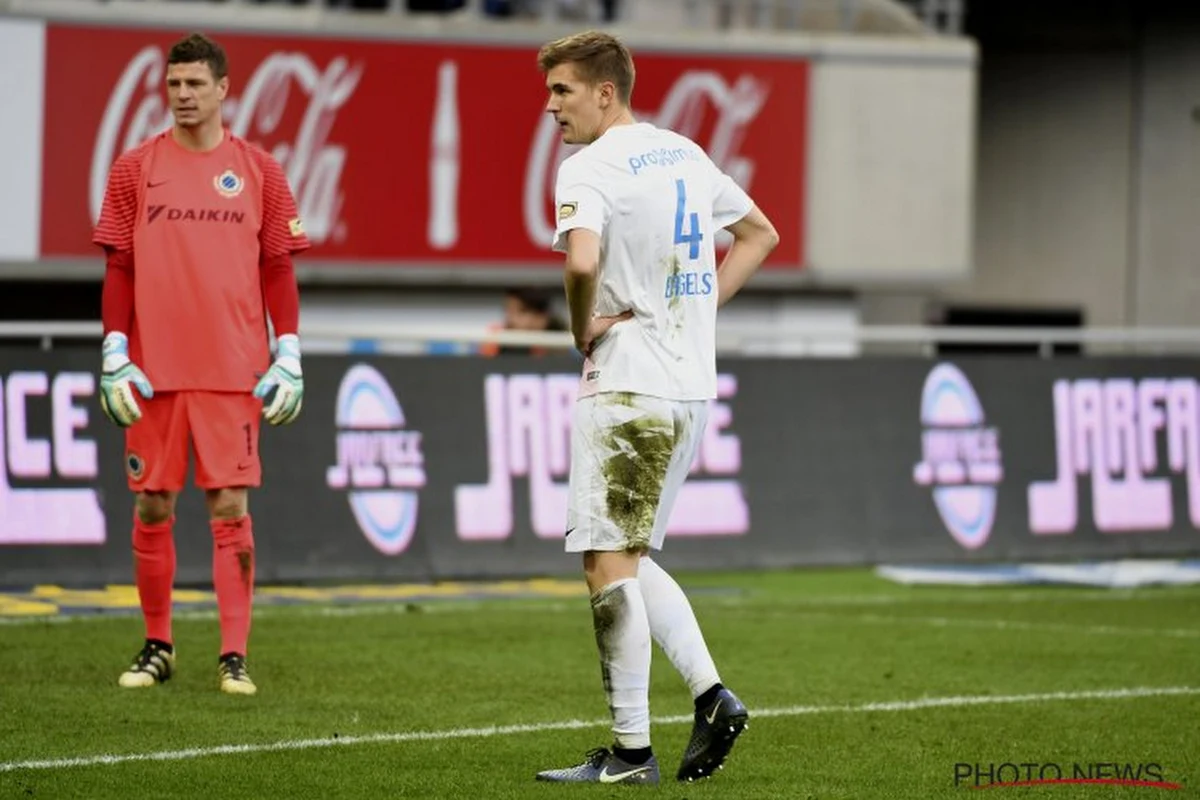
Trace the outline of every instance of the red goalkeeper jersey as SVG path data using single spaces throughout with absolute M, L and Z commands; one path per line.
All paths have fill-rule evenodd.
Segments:
M 156 391 L 250 391 L 269 362 L 267 326 L 260 262 L 309 248 L 288 182 L 278 162 L 265 151 L 226 131 L 223 142 L 210 152 L 192 152 L 177 144 L 168 129 L 121 155 L 112 167 L 93 242 L 102 247 L 132 252 L 134 264 L 134 311 L 130 337 L 130 358 L 144 370 Z

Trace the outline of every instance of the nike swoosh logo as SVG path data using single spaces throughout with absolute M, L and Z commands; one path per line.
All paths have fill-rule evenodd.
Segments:
M 169 181 L 166 180 L 162 180 L 158 181 L 147 181 L 147 188 L 155 188 L 163 185 Z
M 651 767 L 645 766 L 619 773 L 610 773 L 606 765 L 599 774 L 599 781 L 602 783 L 614 783 L 619 782 L 633 776 L 648 772 Z
M 717 703 L 714 707 L 711 714 L 705 716 L 707 722 L 711 725 L 714 721 L 718 711 L 723 701 L 723 698 L 719 698 Z
M 573 532 L 573 531 L 577 528 L 573 527 L 566 530 L 565 536 L 569 537 Z

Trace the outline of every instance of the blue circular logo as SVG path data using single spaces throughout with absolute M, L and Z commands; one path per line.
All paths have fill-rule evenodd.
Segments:
M 914 468 L 914 480 L 918 485 L 931 487 L 934 503 L 949 533 L 964 548 L 974 550 L 986 543 L 994 524 L 997 502 L 997 487 L 1003 477 L 997 428 L 986 426 L 982 404 L 965 374 L 953 364 L 938 364 L 926 378 L 921 398 L 922 460 Z
M 327 470 L 327 483 L 333 489 L 347 489 L 351 510 L 363 534 L 379 551 L 389 555 L 400 554 L 411 544 L 418 517 L 419 488 L 424 487 L 425 479 L 420 433 L 406 429 L 406 419 L 398 399 L 384 377 L 373 367 L 360 363 L 348 370 L 340 385 L 336 405 L 337 443 L 337 465 Z

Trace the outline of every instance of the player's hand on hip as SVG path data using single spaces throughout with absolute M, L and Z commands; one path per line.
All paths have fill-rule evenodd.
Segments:
M 295 420 L 301 411 L 304 389 L 300 358 L 300 345 L 298 335 L 286 334 L 279 337 L 276 358 L 269 369 L 258 382 L 253 392 L 254 396 L 264 401 L 263 416 L 270 425 L 288 424 Z
M 634 311 L 628 310 L 620 314 L 605 316 L 595 316 L 590 321 L 582 339 L 577 338 L 576 345 L 580 352 L 586 356 L 590 355 L 596 345 L 609 331 L 612 327 L 621 322 L 634 318 Z
M 138 394 L 147 399 L 153 398 L 153 388 L 143 371 L 128 358 L 128 337 L 122 332 L 111 332 L 105 337 L 102 347 L 102 368 L 100 384 L 100 401 L 102 409 L 108 418 L 120 427 L 128 427 L 143 417 L 137 399 Z

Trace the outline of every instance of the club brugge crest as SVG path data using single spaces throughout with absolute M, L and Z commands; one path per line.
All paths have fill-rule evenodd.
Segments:
M 231 170 L 227 170 L 214 178 L 214 186 L 220 195 L 229 198 L 235 197 L 241 193 L 244 187 L 244 179 L 237 175 Z

